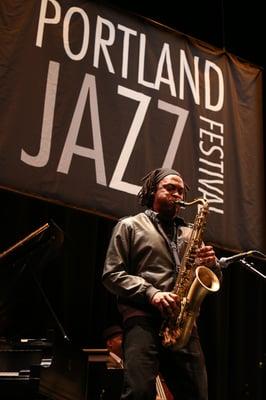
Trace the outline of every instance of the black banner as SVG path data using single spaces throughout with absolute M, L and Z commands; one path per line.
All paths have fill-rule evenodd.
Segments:
M 1 32 L 0 37 L 0 183 L 2 187 L 115 218 L 140 211 L 135 197 L 140 188 L 140 180 L 149 170 L 160 167 L 172 167 L 180 171 L 190 187 L 189 200 L 206 195 L 210 205 L 210 213 L 205 236 L 207 241 L 226 248 L 238 250 L 257 249 L 265 251 L 265 190 L 262 119 L 262 70 L 224 51 L 140 17 L 128 15 L 95 3 L 86 1 L 30 0 L 22 1 L 1 0 L 0 9 Z M 196 210 L 187 210 L 186 219 L 193 219 Z

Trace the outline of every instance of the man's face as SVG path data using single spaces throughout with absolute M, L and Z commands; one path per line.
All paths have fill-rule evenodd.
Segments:
M 121 359 L 122 357 L 122 334 L 115 334 L 115 335 L 108 339 L 107 338 L 107 342 L 106 342 L 108 350 L 114 353 L 120 357 Z
M 157 189 L 154 195 L 153 210 L 166 217 L 170 217 L 171 218 L 175 216 L 179 210 L 179 206 L 174 203 L 178 200 L 183 200 L 185 187 L 184 183 L 181 177 L 174 175 L 168 175 L 161 180 L 157 185 Z

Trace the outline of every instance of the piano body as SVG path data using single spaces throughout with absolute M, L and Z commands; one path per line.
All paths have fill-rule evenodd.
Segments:
M 118 400 L 120 397 L 123 379 L 123 370 L 120 365 L 110 368 L 110 354 L 107 349 L 101 348 L 75 349 L 71 346 L 64 346 L 56 349 L 55 358 L 50 368 L 42 369 L 41 373 L 40 388 L 40 392 L 45 395 L 50 399 L 57 400 Z
M 11 343 L 7 340 L 1 340 L 0 347 L 0 398 L 5 400 L 26 399 L 24 400 L 36 399 L 36 394 L 39 393 L 40 372 L 41 368 L 49 368 L 52 362 L 51 344 L 44 339 L 38 341 L 26 339 L 22 339 L 21 342 Z

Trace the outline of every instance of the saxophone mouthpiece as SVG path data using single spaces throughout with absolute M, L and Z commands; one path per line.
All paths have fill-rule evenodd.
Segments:
M 175 204 L 180 206 L 181 208 L 185 208 L 186 207 L 186 203 L 184 201 L 180 200 L 177 200 L 176 199 Z

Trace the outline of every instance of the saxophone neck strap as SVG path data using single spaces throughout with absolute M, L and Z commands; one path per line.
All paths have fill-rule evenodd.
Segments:
M 164 238 L 169 248 L 173 258 L 175 264 L 175 268 L 177 272 L 178 271 L 181 263 L 180 260 L 177 249 L 177 237 L 178 227 L 181 226 L 186 226 L 186 224 L 182 218 L 178 217 L 175 218 L 172 222 L 172 231 L 170 235 L 166 234 L 168 233 L 167 231 L 160 220 L 158 213 L 150 209 L 146 209 L 145 213 L 150 219 L 157 228 L 159 232 Z
M 176 271 L 178 272 L 180 265 L 181 264 L 179 256 L 177 250 L 177 246 L 176 241 L 173 241 L 173 240 L 169 243 L 170 245 L 170 247 L 172 251 L 173 256 L 175 261 Z

